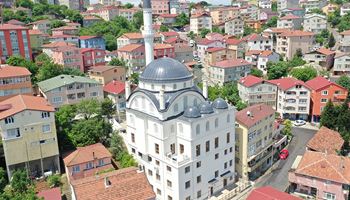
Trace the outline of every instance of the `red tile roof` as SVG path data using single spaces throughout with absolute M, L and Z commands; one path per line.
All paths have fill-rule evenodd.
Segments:
M 282 33 L 286 31 L 290 31 L 290 29 L 286 28 L 268 28 L 270 29 L 272 33 Z
M 217 62 L 212 66 L 223 68 L 228 68 L 237 67 L 245 65 L 251 65 L 251 63 L 243 59 L 233 59 L 229 60 L 225 60 Z
M 167 32 L 162 32 L 159 34 L 166 36 L 179 36 L 179 33 L 178 33 L 174 31 L 171 31 Z
M 47 44 L 42 45 L 42 48 L 54 48 L 58 47 L 71 46 L 75 46 L 74 44 L 66 42 L 60 41 L 58 42 L 54 42 Z
M 242 38 L 241 40 L 246 41 L 254 41 L 268 39 L 268 37 L 255 33 L 254 33 L 252 34 L 251 34 Z
M 221 47 L 214 47 L 206 49 L 206 52 L 212 53 L 213 52 L 222 51 L 220 50 L 225 50 L 225 48 Z
M 18 20 L 13 19 L 11 21 L 10 19 L 7 23 L 9 24 L 16 25 L 24 26 L 25 24 L 25 23 Z
M 301 198 L 296 197 L 284 192 L 282 192 L 270 186 L 264 186 L 266 187 L 262 187 L 254 189 L 248 196 L 246 200 L 301 200 Z
M 300 19 L 300 17 L 292 14 L 289 14 L 285 15 L 286 16 L 280 18 L 280 20 L 285 20 L 296 19 Z
M 49 37 L 54 39 L 57 38 L 77 38 L 77 40 L 79 36 L 73 35 L 68 35 L 62 34 L 64 35 L 55 35 Z
M 80 40 L 84 40 L 96 38 L 99 38 L 101 36 L 80 36 L 79 38 Z
M 261 50 L 249 50 L 248 53 L 247 51 L 245 55 L 248 56 L 254 55 L 258 55 L 263 51 Z
M 275 113 L 275 111 L 272 107 L 265 104 L 257 104 L 252 106 L 251 106 L 244 109 L 238 112 L 237 111 L 236 118 L 237 122 L 241 123 L 240 124 L 245 126 L 249 128 L 250 127 L 254 125 L 256 123 L 268 116 Z M 248 114 L 249 112 L 249 116 Z
M 210 40 L 206 38 L 204 38 L 202 39 L 198 41 L 197 40 L 197 45 L 208 45 L 212 43 L 216 42 L 216 40 Z
M 53 112 L 55 111 L 54 107 L 49 104 L 43 97 L 39 97 L 26 95 L 19 95 L 15 96 L 0 102 L 0 107 L 4 106 L 5 105 L 10 105 L 7 109 L 0 112 L 0 119 L 4 119 L 5 118 L 26 110 L 45 111 L 49 112 Z
M 322 54 L 326 55 L 330 55 L 335 54 L 335 51 L 329 50 L 331 49 L 323 48 L 324 47 L 320 48 L 317 50 L 316 51 Z
M 93 176 L 73 181 L 71 181 L 76 197 L 76 199 L 83 200 L 142 200 L 155 199 L 155 195 L 153 191 L 152 187 L 149 183 L 145 174 L 137 172 L 137 168 L 133 167 L 117 170 L 110 172 L 101 174 L 97 177 Z M 110 185 L 106 187 L 105 183 L 106 179 L 109 181 Z
M 331 130 L 324 126 L 318 130 L 318 132 L 311 138 L 312 139 L 308 142 L 307 147 L 314 151 L 322 152 L 324 153 L 337 155 L 337 154 L 341 149 L 344 143 L 344 141 L 339 132 Z
M 142 44 L 129 44 L 124 46 L 123 47 L 118 49 L 117 51 L 124 52 L 131 52 L 137 49 L 142 47 L 144 51 L 144 45 Z
M 39 197 L 43 198 L 45 200 L 59 200 L 63 199 L 61 197 L 61 191 L 59 187 L 54 187 L 56 188 L 53 188 L 39 192 L 37 195 Z
M 83 147 L 78 147 L 75 151 L 71 153 L 63 159 L 66 167 L 71 166 L 79 164 L 83 164 L 87 162 L 94 161 L 95 159 L 110 158 L 112 157 L 111 153 L 100 143 L 95 144 Z
M 333 84 L 338 86 L 342 88 L 343 88 L 343 87 L 333 82 L 332 82 L 321 76 L 317 76 L 319 77 L 315 77 L 315 78 L 308 81 L 305 83 L 313 90 L 317 90 L 321 89 L 325 87 Z
M 269 56 L 274 53 L 272 52 L 274 51 L 267 50 L 265 50 L 261 52 L 260 56 L 267 57 L 265 56 Z
M 35 30 L 30 29 L 28 32 L 29 32 L 29 35 L 42 35 L 45 33 L 42 33 L 39 29 L 35 29 Z
M 0 66 L 0 78 L 16 77 L 25 76 L 30 76 L 31 74 L 31 73 L 28 69 L 24 67 L 12 66 L 6 65 L 2 65 L 4 66 Z
M 263 82 L 264 80 L 258 77 L 251 75 L 247 75 L 249 76 L 244 77 L 239 80 L 239 83 L 245 86 L 246 87 L 250 87 L 256 84 Z
M 119 68 L 120 69 L 124 67 L 118 66 L 102 65 L 98 66 L 95 66 L 89 69 L 89 71 L 96 72 L 104 72 L 110 70 L 117 69 Z
M 310 151 L 306 151 L 294 172 L 296 174 L 322 179 L 344 184 L 350 184 L 350 158 L 348 157 L 339 156 L 332 154 L 327 154 L 320 152 Z
M 173 48 L 175 47 L 170 44 L 156 43 L 154 45 L 154 50 L 163 49 Z
M 84 16 L 84 20 L 103 20 L 101 18 L 91 15 L 86 15 L 88 16 Z
M 125 92 L 125 83 L 121 81 L 114 81 L 116 80 L 112 81 L 105 85 L 103 88 L 104 91 L 109 93 L 116 94 L 124 94 Z
M 171 44 L 177 41 L 178 38 L 169 38 L 163 41 L 166 43 L 167 43 Z
M 0 30 L 25 30 L 29 28 L 26 27 L 17 25 L 9 24 L 3 24 L 1 25 L 0 23 Z
M 296 30 L 287 30 L 289 31 L 285 31 L 280 34 L 280 36 L 287 37 L 292 37 L 307 36 L 311 36 L 315 35 L 314 33 L 306 31 Z
M 238 39 L 227 39 L 226 42 L 226 44 L 231 45 L 237 45 L 241 43 L 242 42 L 244 42 L 242 40 Z
M 340 33 L 342 35 L 350 35 L 350 30 L 347 30 Z
M 269 80 L 269 82 L 274 84 L 276 85 L 283 90 L 287 90 L 292 87 L 296 85 L 301 85 L 309 89 L 310 89 L 309 86 L 307 86 L 304 82 L 291 77 L 288 77 L 284 78 L 272 80 Z

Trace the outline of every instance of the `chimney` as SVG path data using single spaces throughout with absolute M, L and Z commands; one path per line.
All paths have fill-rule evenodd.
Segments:
M 208 85 L 207 80 L 204 79 L 203 82 L 203 95 L 206 100 L 208 97 Z
M 107 188 L 111 186 L 111 180 L 110 182 L 109 177 L 106 177 L 104 178 L 105 188 Z
M 160 89 L 159 96 L 159 104 L 160 110 L 164 110 L 165 108 L 165 102 L 164 89 L 162 89 L 164 88 Z
M 153 61 L 154 57 L 154 51 L 153 53 L 154 47 L 153 49 L 154 43 L 153 45 L 154 39 L 154 33 L 152 25 L 152 11 L 151 0 L 143 0 L 143 16 L 144 24 L 142 32 L 143 38 L 144 36 L 145 52 L 146 62 L 146 66 L 151 62 Z
M 125 84 L 125 98 L 128 99 L 128 97 L 129 97 L 131 93 L 131 89 L 130 82 L 127 77 Z

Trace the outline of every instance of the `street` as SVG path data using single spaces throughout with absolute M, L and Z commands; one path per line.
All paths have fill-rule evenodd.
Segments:
M 306 128 L 293 127 L 292 131 L 294 136 L 293 140 L 291 142 L 288 147 L 289 153 L 289 157 L 285 160 L 280 160 L 272 167 L 272 171 L 268 174 L 265 175 L 256 181 L 254 187 L 259 187 L 268 185 L 273 187 L 281 191 L 285 191 L 288 186 L 288 172 L 292 165 L 297 155 L 302 155 L 305 151 L 306 146 L 307 142 L 311 139 L 316 132 L 316 130 L 304 129 Z

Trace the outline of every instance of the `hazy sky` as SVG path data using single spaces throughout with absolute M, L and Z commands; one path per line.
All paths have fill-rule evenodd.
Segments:
M 214 4 L 222 4 L 229 5 L 231 1 L 229 0 L 205 0 L 209 3 Z M 142 1 L 140 0 L 120 0 L 124 3 L 128 3 L 129 2 L 135 4 L 139 5 L 138 4 Z M 99 1 L 97 0 L 90 0 L 91 3 L 96 3 Z M 197 2 L 202 0 L 189 0 L 192 2 Z

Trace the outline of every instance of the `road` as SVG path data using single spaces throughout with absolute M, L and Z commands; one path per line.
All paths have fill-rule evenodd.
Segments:
M 316 132 L 316 130 L 312 130 L 308 129 L 293 127 L 292 131 L 294 136 L 293 140 L 291 142 L 288 147 L 289 152 L 289 156 L 287 160 L 283 160 L 277 161 L 273 167 L 271 173 L 267 174 L 256 181 L 254 187 L 259 187 L 268 185 L 273 187 L 281 191 L 285 191 L 288 186 L 288 172 L 292 165 L 297 155 L 303 155 L 305 151 L 306 144 L 313 136 Z

